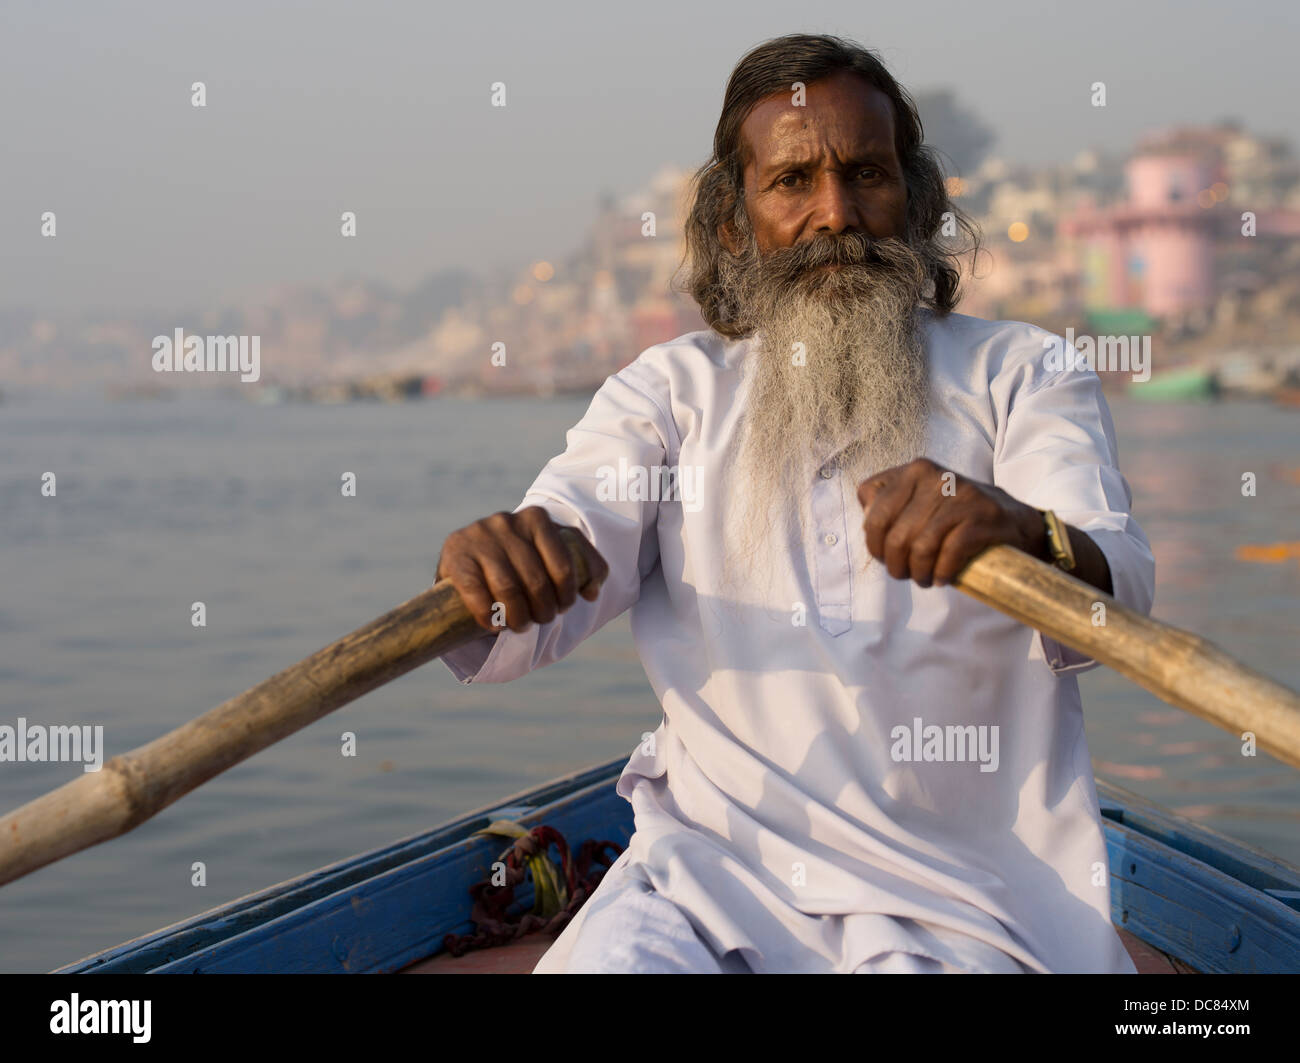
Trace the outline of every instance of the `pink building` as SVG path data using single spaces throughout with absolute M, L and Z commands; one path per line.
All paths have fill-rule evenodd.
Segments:
M 1217 179 L 1213 165 L 1203 154 L 1177 149 L 1153 149 L 1136 155 L 1127 165 L 1128 201 L 1106 209 L 1084 208 L 1062 222 L 1062 233 L 1077 240 L 1082 261 L 1084 303 L 1091 310 L 1140 309 L 1154 317 L 1176 316 L 1210 307 L 1214 299 L 1213 218 L 1202 195 Z

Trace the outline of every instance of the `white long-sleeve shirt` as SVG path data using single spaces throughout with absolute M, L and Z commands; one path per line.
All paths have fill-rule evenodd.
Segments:
M 738 367 L 752 345 L 702 330 L 650 348 L 603 384 L 560 455 L 549 461 L 517 508 L 536 505 L 585 534 L 610 565 L 597 601 L 581 599 L 549 623 L 481 639 L 443 658 L 461 682 L 505 682 L 564 657 L 583 639 L 628 608 L 637 649 L 665 716 L 653 740 L 639 744 L 617 784 L 636 815 L 625 866 L 681 908 L 718 955 L 736 948 L 759 971 L 848 971 L 887 948 L 911 947 L 894 916 L 957 932 L 944 939 L 990 944 L 1033 971 L 1131 973 L 1134 969 L 1110 921 L 1108 864 L 1075 673 L 1096 663 L 955 590 L 896 580 L 868 556 L 856 488 L 826 454 L 809 455 L 805 472 L 812 486 L 804 537 L 778 535 L 752 566 L 757 578 L 738 595 L 720 590 L 725 494 L 745 487 L 728 476 L 744 396 Z M 922 312 L 932 389 L 925 456 L 967 477 L 990 484 L 1087 532 L 1107 556 L 1117 600 L 1145 614 L 1152 604 L 1155 564 L 1146 538 L 1130 514 L 1131 493 L 1119 470 L 1113 426 L 1095 372 L 1045 369 L 1049 333 L 1032 325 Z M 611 470 L 655 469 L 677 467 L 678 492 L 610 490 Z

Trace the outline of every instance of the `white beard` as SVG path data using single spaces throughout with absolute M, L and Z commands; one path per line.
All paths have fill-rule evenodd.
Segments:
M 853 492 L 870 475 L 923 455 L 929 401 L 928 365 L 917 313 L 925 277 L 920 257 L 900 241 L 870 242 L 879 261 L 863 261 L 864 238 L 836 246 L 828 240 L 775 252 L 756 265 L 753 250 L 734 275 L 734 293 L 757 339 L 741 366 L 744 400 L 737 455 L 728 476 L 738 484 L 732 495 L 742 502 L 725 517 L 730 541 L 723 584 L 734 589 L 741 573 L 752 579 L 754 552 L 769 535 L 787 536 L 796 528 L 801 539 L 807 532 L 805 515 L 819 462 L 832 458 Z M 847 260 L 848 264 L 830 270 L 807 262 Z

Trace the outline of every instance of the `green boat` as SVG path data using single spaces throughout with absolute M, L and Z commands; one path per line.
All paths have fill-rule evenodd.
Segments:
M 1125 394 L 1135 399 L 1147 401 L 1190 401 L 1212 399 L 1218 394 L 1219 389 L 1216 374 L 1211 370 L 1195 367 L 1183 367 L 1154 374 L 1146 381 L 1130 381 Z

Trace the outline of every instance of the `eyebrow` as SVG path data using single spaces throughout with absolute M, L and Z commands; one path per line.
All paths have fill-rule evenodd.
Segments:
M 783 156 L 772 160 L 758 171 L 761 178 L 784 170 L 804 170 L 815 164 L 817 160 L 808 156 Z M 850 166 L 861 165 L 867 163 L 879 164 L 883 161 L 883 151 L 879 149 L 871 149 L 856 156 L 847 161 L 846 165 Z

